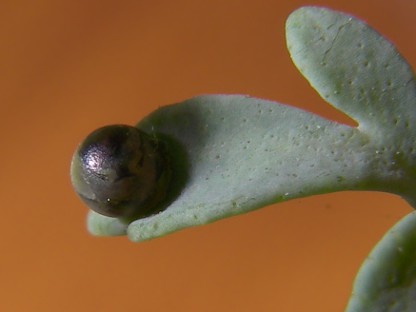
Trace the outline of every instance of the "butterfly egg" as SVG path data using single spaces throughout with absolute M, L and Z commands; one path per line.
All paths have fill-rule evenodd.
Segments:
M 154 214 L 160 210 L 168 190 L 171 174 L 168 157 L 162 143 L 135 127 L 124 125 L 112 125 L 100 128 L 91 133 L 80 145 L 74 154 L 71 165 L 71 178 L 74 189 L 80 197 L 91 209 L 100 214 L 111 217 L 116 217 L 127 222 Z

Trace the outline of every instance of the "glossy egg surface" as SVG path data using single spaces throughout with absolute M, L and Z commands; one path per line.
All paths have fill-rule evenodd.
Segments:
M 117 217 L 129 221 L 155 213 L 164 198 L 170 177 L 170 171 L 166 154 L 160 142 L 137 128 L 125 125 L 112 125 L 100 128 L 91 133 L 80 145 L 74 155 L 71 166 L 71 175 L 73 186 L 80 197 L 90 208 L 99 213 L 111 217 Z

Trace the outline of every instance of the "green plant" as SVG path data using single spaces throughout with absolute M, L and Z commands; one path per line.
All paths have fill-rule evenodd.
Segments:
M 191 226 L 201 225 L 223 218 L 260 208 L 269 204 L 306 196 L 344 190 L 372 190 L 390 192 L 400 195 L 415 208 L 416 160 L 415 142 L 416 136 L 416 85 L 413 71 L 393 45 L 364 23 L 351 16 L 318 7 L 304 7 L 290 14 L 286 27 L 288 48 L 295 64 L 308 81 L 326 101 L 345 113 L 358 123 L 357 127 L 345 126 L 298 109 L 273 102 L 239 95 L 217 95 L 197 97 L 178 104 L 160 108 L 136 126 L 163 146 L 163 151 L 167 153 L 172 177 L 166 199 L 157 207 L 158 213 L 129 223 L 119 219 L 100 215 L 92 211 L 88 215 L 88 229 L 95 235 L 127 235 L 134 242 L 158 237 Z M 388 232 L 365 261 L 358 275 L 347 311 L 410 311 L 416 309 L 416 213 L 411 213 Z M 78 192 L 85 192 L 85 185 L 80 185 L 79 171 L 82 164 L 77 151 L 74 157 L 72 168 L 73 183 Z

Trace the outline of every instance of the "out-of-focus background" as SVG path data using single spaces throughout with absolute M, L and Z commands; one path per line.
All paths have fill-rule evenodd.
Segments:
M 80 141 L 95 128 L 112 123 L 135 123 L 160 106 L 178 102 L 196 95 L 210 93 L 241 93 L 291 104 L 344 123 L 351 121 L 322 101 L 296 70 L 285 47 L 284 22 L 289 13 L 300 6 L 313 3 L 348 12 L 364 19 L 393 41 L 411 64 L 416 65 L 415 21 L 416 2 L 407 0 L 329 1 L 214 0 L 100 1 L 62 0 L 6 1 L 0 3 L 0 128 L 1 150 L 0 201 L 1 205 L 0 248 L 0 311 L 183 311 L 342 311 L 348 299 L 355 274 L 363 259 L 388 228 L 412 209 L 405 202 L 393 195 L 368 192 L 347 192 L 295 200 L 144 243 L 134 245 L 124 237 L 96 238 L 87 233 L 85 225 L 86 208 L 75 195 L 70 185 L 69 166 L 72 153 Z

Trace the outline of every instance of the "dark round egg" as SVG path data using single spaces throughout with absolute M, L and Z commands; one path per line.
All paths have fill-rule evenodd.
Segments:
M 112 125 L 97 129 L 88 136 L 80 145 L 74 155 L 71 166 L 71 175 L 73 186 L 80 197 L 93 210 L 105 216 L 116 217 L 128 221 L 147 216 L 157 212 L 165 197 L 170 179 L 170 171 L 168 158 L 162 144 L 153 137 L 135 127 L 124 125 Z

